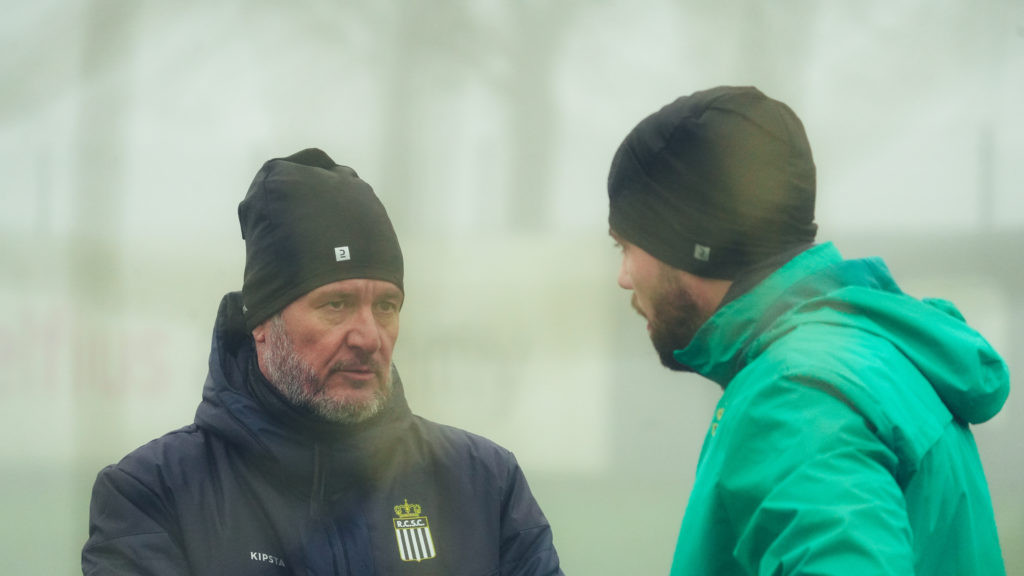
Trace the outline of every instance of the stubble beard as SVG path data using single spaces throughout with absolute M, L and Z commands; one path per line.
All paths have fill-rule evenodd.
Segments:
M 370 419 L 382 411 L 390 399 L 393 389 L 390 366 L 370 397 L 360 401 L 332 398 L 328 393 L 325 382 L 319 381 L 313 367 L 296 353 L 292 342 L 286 331 L 283 318 L 279 315 L 271 319 L 267 332 L 265 352 L 263 363 L 267 373 L 266 378 L 291 404 L 307 410 L 327 421 L 343 424 L 354 424 Z M 363 364 L 369 364 L 375 373 L 381 374 L 380 366 L 372 359 L 367 359 Z M 339 363 L 331 367 L 330 372 L 341 371 L 345 366 Z

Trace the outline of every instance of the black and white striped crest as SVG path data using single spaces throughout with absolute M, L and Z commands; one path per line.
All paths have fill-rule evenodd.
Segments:
M 414 504 L 410 505 L 406 499 L 405 504 L 393 507 L 398 517 L 393 519 L 396 535 L 397 544 L 401 560 L 407 562 L 413 561 L 418 562 L 436 557 L 436 553 L 427 517 L 420 514 L 421 506 Z

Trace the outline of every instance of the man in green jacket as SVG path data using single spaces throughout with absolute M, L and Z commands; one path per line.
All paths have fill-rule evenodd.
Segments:
M 648 322 L 649 335 L 663 363 L 671 369 L 697 371 L 725 390 L 711 418 L 674 556 L 672 575 L 908 574 L 1005 575 L 988 487 L 969 425 L 987 421 L 1000 410 L 1010 390 L 1006 364 L 948 301 L 914 299 L 901 291 L 880 259 L 844 260 L 832 243 L 814 244 L 815 166 L 802 124 L 790 108 L 752 88 L 718 87 L 679 98 L 643 120 L 625 137 L 612 162 L 608 184 L 611 235 L 622 248 L 619 286 L 633 292 L 632 305 Z

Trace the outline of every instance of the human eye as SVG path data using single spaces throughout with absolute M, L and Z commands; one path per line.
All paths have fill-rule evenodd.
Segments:
M 391 300 L 383 300 L 378 302 L 377 303 L 377 310 L 382 313 L 386 314 L 390 314 L 394 313 L 398 311 L 398 307 L 397 303 Z
M 326 309 L 333 310 L 339 310 L 344 309 L 347 303 L 344 299 L 333 299 L 326 301 L 323 305 Z

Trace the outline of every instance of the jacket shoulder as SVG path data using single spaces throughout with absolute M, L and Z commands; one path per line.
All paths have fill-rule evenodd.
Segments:
M 504 462 L 515 462 L 515 457 L 511 451 L 494 441 L 481 435 L 451 425 L 441 424 L 419 416 L 413 416 L 414 426 L 420 431 L 420 435 L 436 448 L 478 458 Z
M 99 478 L 106 477 L 115 481 L 119 478 L 130 478 L 135 482 L 157 491 L 161 488 L 173 487 L 189 483 L 185 476 L 194 477 L 210 464 L 208 456 L 210 436 L 193 423 L 167 433 L 135 449 L 120 459 L 117 463 L 107 466 L 99 472 Z
M 201 454 L 208 437 L 196 424 L 190 424 L 164 434 L 142 445 L 128 453 L 114 466 L 121 468 L 131 468 L 144 465 L 148 462 L 155 463 L 155 462 L 187 459 L 191 454 Z
M 952 416 L 922 373 L 890 340 L 856 326 L 809 324 L 794 330 L 769 347 L 750 367 L 755 369 L 744 375 L 761 382 L 761 386 L 777 386 L 781 382 L 797 383 L 817 390 L 840 401 L 864 419 L 877 436 L 899 454 L 902 461 L 917 462 L 943 433 Z M 804 402 L 809 401 L 816 396 L 804 396 Z
M 457 427 L 438 423 L 414 415 L 413 428 L 416 432 L 417 442 L 421 444 L 420 449 L 433 463 L 449 470 L 453 475 L 469 478 L 476 478 L 478 483 L 485 478 L 499 491 L 508 489 L 516 477 L 522 475 L 522 470 L 514 454 L 509 450 L 490 439 Z

